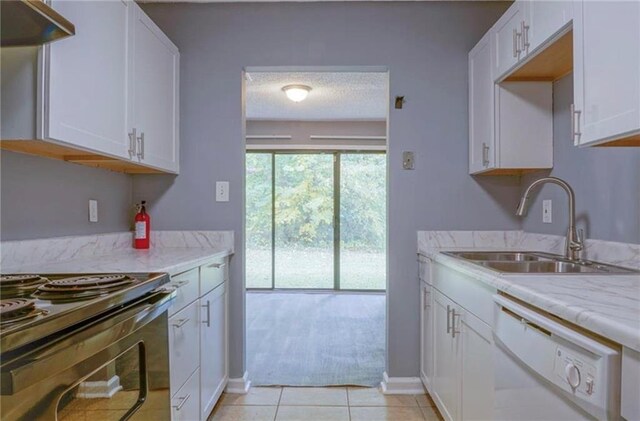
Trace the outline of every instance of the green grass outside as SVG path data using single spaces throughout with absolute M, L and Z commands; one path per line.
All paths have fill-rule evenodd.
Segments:
M 333 250 L 305 249 L 301 250 L 283 249 L 276 249 L 276 288 L 316 288 L 333 289 Z M 349 251 L 342 251 L 340 277 L 341 289 L 368 290 L 384 290 L 386 286 L 386 267 L 385 254 L 381 252 Z M 271 288 L 271 251 L 267 249 L 246 249 L 246 288 Z

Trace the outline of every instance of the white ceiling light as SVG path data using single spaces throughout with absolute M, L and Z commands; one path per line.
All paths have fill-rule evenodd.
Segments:
M 294 102 L 301 102 L 309 95 L 307 94 L 311 91 L 311 87 L 304 85 L 286 85 L 282 89 L 290 100 Z

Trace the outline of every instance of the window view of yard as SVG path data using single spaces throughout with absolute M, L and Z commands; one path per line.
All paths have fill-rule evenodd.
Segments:
M 385 289 L 386 269 L 386 201 L 385 197 L 386 159 L 385 154 L 294 154 L 248 153 L 246 163 L 246 200 L 247 288 L 312 288 L 333 289 L 338 281 L 340 289 L 355 290 L 359 289 L 376 290 Z M 339 242 L 334 241 L 336 220 L 339 220 Z M 339 191 L 334 191 L 336 173 L 339 178 Z M 339 214 L 335 216 L 336 205 L 339 201 Z M 336 250 L 340 251 L 336 262 Z

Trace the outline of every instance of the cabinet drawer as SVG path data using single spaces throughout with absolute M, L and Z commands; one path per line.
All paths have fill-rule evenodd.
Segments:
M 199 299 L 186 307 L 169 318 L 169 341 L 170 363 L 170 383 L 172 394 L 180 388 L 187 380 L 190 374 L 195 371 L 199 364 L 199 344 L 200 314 Z
M 191 421 L 200 419 L 199 416 L 199 370 L 196 370 L 188 379 L 184 385 L 174 394 L 171 400 L 172 418 L 173 421 Z
M 204 295 L 225 281 L 227 270 L 227 266 L 226 259 L 215 259 L 200 267 L 200 296 Z
M 430 275 L 431 267 L 431 260 L 423 255 L 419 255 L 418 261 L 419 265 L 419 280 L 426 283 L 431 284 L 431 279 Z
M 198 267 L 187 272 L 171 277 L 171 285 L 177 287 L 177 295 L 172 306 L 170 308 L 168 314 L 171 316 L 179 311 L 198 298 L 199 294 L 199 274 Z

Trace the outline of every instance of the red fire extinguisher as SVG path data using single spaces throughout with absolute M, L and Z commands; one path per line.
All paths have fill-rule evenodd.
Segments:
M 145 207 L 146 201 L 142 201 L 140 205 L 138 205 L 138 211 L 135 217 L 135 225 L 134 244 L 134 248 L 139 249 L 149 249 L 150 241 L 150 217 L 147 213 Z

